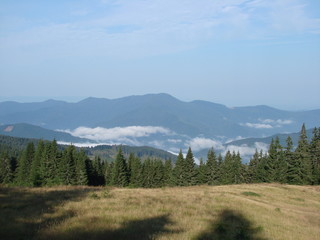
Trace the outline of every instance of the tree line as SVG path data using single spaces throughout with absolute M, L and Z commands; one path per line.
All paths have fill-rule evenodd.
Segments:
M 287 138 L 285 147 L 281 146 L 279 138 L 272 139 L 268 152 L 256 151 L 248 164 L 243 164 L 239 153 L 227 151 L 225 155 L 217 155 L 213 148 L 208 151 L 206 162 L 201 160 L 198 166 L 196 162 L 190 147 L 184 158 L 181 149 L 174 164 L 171 160 L 153 159 L 149 158 L 143 161 L 132 153 L 126 159 L 120 147 L 114 162 L 102 161 L 100 157 L 89 159 L 83 149 L 78 150 L 71 145 L 64 149 L 59 148 L 56 141 L 49 142 L 39 141 L 36 147 L 31 141 L 20 155 L 1 148 L 0 161 L 0 183 L 21 186 L 30 186 L 81 185 L 106 185 L 124 187 L 140 187 L 151 188 L 167 186 L 190 186 L 204 184 L 212 185 L 267 182 L 274 182 L 294 184 L 320 184 L 320 128 L 315 128 L 310 142 L 307 137 L 305 128 L 303 124 L 300 134 L 298 146 L 294 149 L 291 137 Z

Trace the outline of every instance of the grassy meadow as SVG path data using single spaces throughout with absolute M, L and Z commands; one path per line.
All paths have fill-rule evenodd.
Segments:
M 315 240 L 320 238 L 320 186 L 298 186 L 274 184 L 243 184 L 241 185 L 181 187 L 150 189 L 140 189 L 97 187 L 65 187 L 43 188 L 13 188 L 0 186 L 0 239 L 96 239 L 186 239 L 203 240 L 207 239 L 224 240 L 232 239 L 263 240 L 293 240 L 297 239 L 306 240 Z

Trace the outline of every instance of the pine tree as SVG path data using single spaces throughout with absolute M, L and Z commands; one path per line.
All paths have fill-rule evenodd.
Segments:
M 99 156 L 95 156 L 94 160 L 92 162 L 92 172 L 93 176 L 92 177 L 92 185 L 96 186 L 100 186 L 105 185 L 104 171 L 104 167 L 100 157 Z
M 123 149 L 119 148 L 114 165 L 112 175 L 111 184 L 115 186 L 125 187 L 126 186 L 129 184 L 129 180 L 127 164 L 122 152 L 122 150 Z
M 64 150 L 61 163 L 61 171 L 62 175 L 61 177 L 63 181 L 63 184 L 68 185 L 74 185 L 77 183 L 76 170 L 76 158 L 75 160 L 76 151 L 75 147 L 72 145 L 71 145 Z M 49 185 L 51 184 L 50 182 Z
M 184 173 L 185 165 L 185 161 L 182 152 L 181 148 L 177 158 L 173 172 L 174 180 L 176 186 L 184 186 L 186 185 L 185 178 L 185 171 Z
M 197 183 L 197 172 L 195 168 L 194 156 L 193 155 L 191 148 L 189 147 L 186 157 L 185 161 L 185 165 L 184 168 L 186 185 L 189 186 L 196 185 Z
M 213 185 L 217 185 L 218 183 L 218 164 L 215 152 L 213 148 L 209 150 L 207 156 L 207 161 L 206 165 L 207 173 L 207 180 L 208 184 Z
M 75 184 L 78 185 L 88 185 L 88 178 L 86 169 L 86 165 L 87 157 L 83 149 L 82 148 L 78 154 L 76 154 L 76 169 L 75 167 L 76 173 L 76 180 Z
M 37 146 L 35 153 L 34 160 L 32 161 L 30 173 L 30 179 L 32 186 L 41 186 L 42 184 L 41 174 L 40 169 L 42 158 L 43 153 L 45 145 L 43 141 L 44 140 L 40 140 Z
M 255 153 L 251 159 L 250 160 L 248 168 L 248 182 L 252 183 L 256 183 L 259 182 L 259 178 L 257 174 L 257 167 L 259 163 L 260 159 L 259 157 L 259 153 L 257 149 L 256 149 Z
M 113 172 L 114 162 L 108 163 L 107 161 L 105 164 L 105 171 L 104 175 L 105 181 L 105 185 L 111 185 L 112 183 L 112 176 Z
M 202 158 L 200 158 L 200 162 L 198 170 L 198 184 L 208 184 L 208 176 L 207 165 L 204 163 Z
M 221 183 L 224 184 L 232 184 L 233 182 L 233 173 L 232 175 L 233 170 L 233 166 L 232 153 L 231 155 L 230 151 L 227 151 L 226 156 L 225 154 L 224 160 L 222 164 L 221 173 Z
M 169 159 L 165 161 L 164 168 L 164 185 L 167 186 L 172 186 L 174 185 L 173 170 L 172 163 L 171 159 Z
M 13 180 L 13 173 L 11 161 L 11 158 L 10 158 L 8 153 L 6 152 L 2 152 L 0 156 L 0 183 L 2 183 L 7 184 L 12 182 Z
M 18 162 L 17 173 L 16 179 L 16 183 L 21 186 L 31 186 L 30 177 L 29 178 L 30 173 L 31 165 L 33 161 L 35 150 L 34 145 L 32 142 L 28 144 L 26 149 L 23 153 L 21 157 Z
M 136 157 L 134 154 L 130 154 L 129 159 L 129 163 L 130 175 L 130 186 L 135 187 L 141 187 L 142 185 L 142 166 L 140 158 Z
M 303 184 L 310 184 L 313 182 L 312 175 L 312 162 L 310 154 L 310 149 L 307 136 L 306 131 L 305 125 L 303 124 L 300 134 L 298 145 L 295 151 L 295 154 L 297 158 L 301 161 L 301 167 L 302 165 L 301 172 L 302 174 L 301 178 L 303 182 Z
M 313 132 L 313 136 L 310 145 L 310 155 L 312 162 L 312 170 L 313 180 L 313 184 L 320 184 L 320 128 L 314 128 Z
M 286 175 L 286 182 L 290 184 L 303 184 L 302 175 L 302 171 L 301 173 L 302 168 L 301 165 L 301 161 L 297 158 L 296 154 L 292 152 L 293 148 L 293 144 L 292 140 L 290 136 L 289 135 L 286 141 L 287 145 L 285 152 L 285 159 L 287 163 L 287 171 L 285 175 Z

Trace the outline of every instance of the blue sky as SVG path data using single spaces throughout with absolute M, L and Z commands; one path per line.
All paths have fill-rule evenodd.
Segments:
M 110 98 L 164 92 L 186 101 L 201 99 L 233 106 L 256 105 L 264 104 L 279 108 L 293 110 L 320 108 L 320 1 L 316 0 L 147 0 L 70 0 L 42 1 L 0 0 L 0 101 L 8 100 L 29 101 L 41 100 L 52 98 L 76 101 L 89 96 Z

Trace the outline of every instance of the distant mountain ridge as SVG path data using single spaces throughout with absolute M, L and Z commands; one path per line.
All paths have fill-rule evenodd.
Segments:
M 223 136 L 230 137 L 242 136 L 243 137 L 260 137 L 264 135 L 271 135 L 280 132 L 289 132 L 296 131 L 305 122 L 307 126 L 312 127 L 319 125 L 320 119 L 320 109 L 311 111 L 296 112 L 292 112 L 275 109 L 267 106 L 241 107 L 229 108 L 223 105 L 200 100 L 189 102 L 183 102 L 167 94 L 149 94 L 141 96 L 131 96 L 112 100 L 101 98 L 88 98 L 76 103 L 69 103 L 61 101 L 50 100 L 38 103 L 27 103 L 5 102 L 0 102 L 0 122 L 3 124 L 22 123 L 27 123 L 44 127 L 50 129 L 73 129 L 80 126 L 93 127 L 99 126 L 109 128 L 113 127 L 134 126 L 160 126 L 168 128 L 180 134 L 186 134 L 191 137 L 202 135 L 209 137 Z M 290 124 L 284 124 L 276 126 L 272 126 L 268 120 L 272 121 L 283 120 L 291 121 Z
M 233 139 L 246 138 L 260 138 L 282 133 L 290 133 L 299 131 L 304 122 L 308 128 L 320 126 L 320 109 L 305 111 L 285 111 L 263 105 L 259 106 L 229 108 L 224 105 L 200 100 L 188 102 L 181 101 L 167 94 L 150 94 L 138 96 L 132 96 L 115 99 L 97 98 L 90 97 L 76 103 L 70 103 L 62 101 L 50 100 L 44 102 L 34 103 L 0 102 L 0 124 L 6 125 L 22 123 L 31 124 L 49 130 L 61 130 L 69 134 L 68 137 L 78 137 L 109 144 L 123 144 L 139 146 L 145 145 L 177 152 L 190 146 L 197 151 L 215 146 L 215 143 L 223 144 Z

